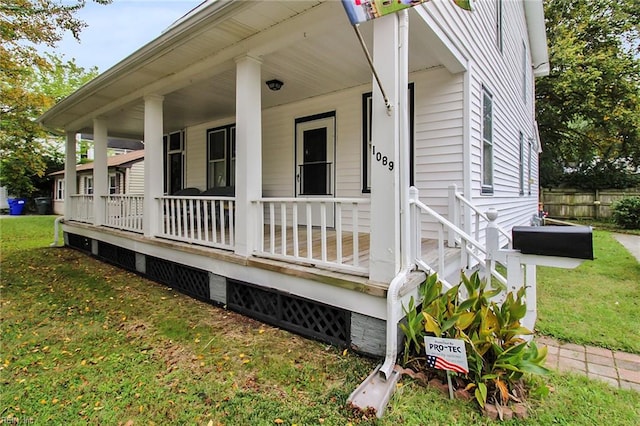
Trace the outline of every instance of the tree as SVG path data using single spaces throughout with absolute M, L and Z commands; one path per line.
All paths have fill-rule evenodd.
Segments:
M 0 6 L 0 129 L 0 185 L 6 185 L 12 196 L 29 196 L 34 189 L 31 177 L 44 175 L 46 166 L 41 156 L 41 141 L 48 136 L 36 121 L 37 117 L 61 98 L 77 88 L 77 84 L 95 75 L 96 69 L 85 72 L 83 68 L 77 66 L 73 60 L 64 64 L 61 59 L 51 55 L 40 55 L 35 46 L 44 44 L 53 48 L 69 30 L 77 40 L 85 24 L 73 15 L 86 4 L 84 0 L 78 0 L 61 4 L 52 0 L 4 0 Z M 112 0 L 93 0 L 104 5 Z M 60 80 L 68 78 L 66 86 Z
M 593 167 L 606 168 L 613 164 L 623 171 L 625 166 L 640 167 L 640 13 L 640 0 L 627 0 L 620 2 L 605 0 L 549 0 L 544 3 L 549 47 L 550 75 L 537 81 L 537 117 L 543 149 L 541 160 L 541 182 L 543 186 L 558 183 L 568 166 L 586 169 Z
M 48 66 L 34 66 L 29 70 L 21 70 L 20 87 L 2 87 L 3 112 L 0 122 L 0 185 L 7 186 L 10 194 L 20 197 L 28 197 L 37 189 L 42 190 L 46 183 L 43 176 L 62 164 L 63 141 L 59 136 L 48 133 L 36 123 L 37 117 L 56 102 L 62 99 L 98 74 L 97 67 L 87 71 L 72 60 L 64 62 L 58 57 L 48 54 L 45 57 Z

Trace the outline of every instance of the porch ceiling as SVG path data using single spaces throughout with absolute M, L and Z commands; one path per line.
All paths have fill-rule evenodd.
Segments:
M 281 91 L 272 92 L 263 84 L 262 91 L 262 106 L 266 108 L 364 84 L 371 84 L 372 77 L 364 55 L 339 1 L 244 2 L 225 2 L 216 12 L 203 16 L 184 30 L 185 21 L 170 28 L 158 38 L 112 68 L 45 114 L 40 120 L 48 127 L 92 133 L 92 117 L 99 116 L 107 119 L 110 135 L 142 139 L 144 124 L 144 95 L 155 93 L 164 95 L 164 127 L 167 132 L 212 120 L 233 116 L 235 112 L 235 58 L 247 52 L 262 59 L 262 81 L 278 78 L 285 83 Z M 423 21 L 414 13 L 410 13 L 410 57 L 409 66 L 411 71 L 438 66 L 437 52 L 431 50 L 432 41 Z M 368 47 L 372 48 L 372 22 L 360 26 Z

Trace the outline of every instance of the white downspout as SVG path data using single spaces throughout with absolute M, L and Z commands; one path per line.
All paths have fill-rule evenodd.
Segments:
M 60 222 L 64 219 L 64 216 L 59 216 L 55 219 L 54 224 L 54 240 L 52 244 L 50 244 L 50 247 L 58 247 L 59 245 L 59 226 Z
M 401 271 L 396 276 L 391 282 L 387 292 L 387 307 L 386 330 L 386 354 L 385 359 L 379 371 L 384 375 L 385 379 L 389 380 L 393 371 L 396 361 L 398 345 L 398 336 L 397 325 L 400 320 L 401 310 L 401 306 L 399 302 L 399 293 L 402 286 L 406 283 L 407 277 L 411 270 L 410 268 L 406 268 Z

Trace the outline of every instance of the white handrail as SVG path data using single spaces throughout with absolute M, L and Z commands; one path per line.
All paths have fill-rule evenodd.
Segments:
M 420 211 L 433 217 L 440 225 L 438 240 L 438 247 L 440 268 L 439 270 L 441 277 L 444 272 L 444 228 L 454 232 L 460 237 L 461 243 L 461 248 L 464 254 L 472 256 L 482 268 L 487 269 L 486 260 L 487 249 L 481 243 L 431 208 L 420 201 L 417 196 L 417 189 L 409 202 L 416 207 L 418 212 L 413 213 L 417 215 Z M 497 271 L 492 264 L 489 273 L 504 285 L 508 284 L 506 278 Z M 412 222 L 416 228 L 412 231 L 419 236 L 421 232 L 419 219 L 417 216 Z M 421 258 L 421 254 L 418 249 L 416 256 L 416 263 L 423 268 L 428 265 Z
M 478 207 L 473 204 L 462 195 L 463 194 L 455 190 L 455 197 L 465 205 L 467 206 L 475 212 L 475 214 L 483 219 L 488 223 L 490 221 L 485 212 L 480 211 Z M 510 248 L 512 244 L 512 238 L 510 234 L 502 228 L 498 227 L 499 233 L 506 237 L 509 244 Z M 479 228 L 479 221 L 476 220 L 476 233 Z

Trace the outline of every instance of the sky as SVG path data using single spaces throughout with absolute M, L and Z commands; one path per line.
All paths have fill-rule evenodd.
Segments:
M 115 0 L 110 5 L 100 5 L 88 0 L 86 7 L 78 12 L 77 17 L 82 20 L 88 25 L 80 34 L 80 43 L 68 33 L 55 49 L 44 49 L 63 56 L 64 60 L 74 59 L 78 65 L 87 69 L 96 66 L 101 73 L 105 71 L 158 36 L 171 24 L 203 1 L 201 0 Z

